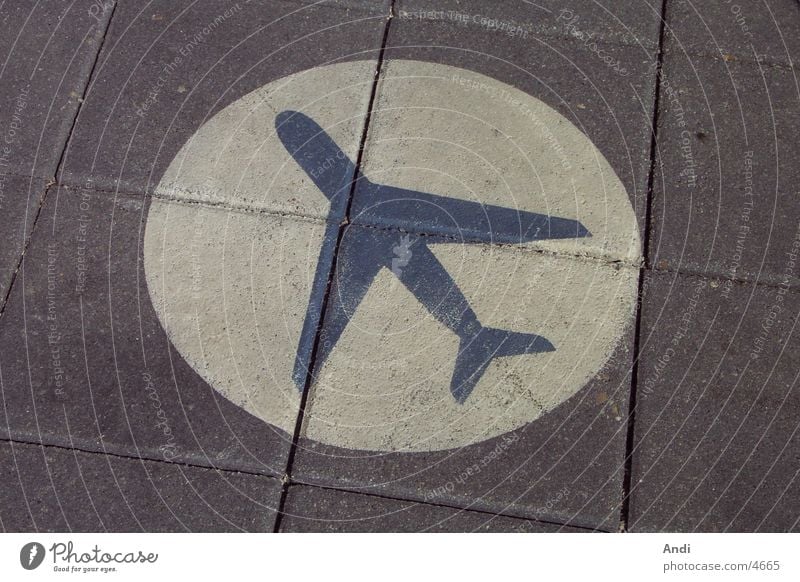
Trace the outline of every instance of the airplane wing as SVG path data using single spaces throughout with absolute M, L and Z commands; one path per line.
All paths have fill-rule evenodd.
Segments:
M 318 262 L 317 271 L 302 334 L 298 346 L 293 376 L 296 386 L 302 391 L 313 360 L 316 370 L 321 369 L 378 273 L 392 255 L 389 244 L 397 244 L 379 231 L 367 229 L 349 229 L 342 239 L 333 273 L 333 278 L 317 347 L 317 353 L 313 352 L 315 337 L 320 322 L 322 299 L 327 284 L 330 265 L 334 258 L 332 253 L 334 245 L 324 244 Z M 335 236 L 337 224 L 329 223 L 329 236 Z
M 275 119 L 276 132 L 286 150 L 317 187 L 331 202 L 330 216 L 339 218 L 343 216 L 350 190 L 350 185 L 355 178 L 356 166 L 333 140 L 314 120 L 299 112 L 287 110 L 278 114 Z
M 592 236 L 587 228 L 576 220 L 551 216 L 477 202 L 371 183 L 362 177 L 351 208 L 351 220 L 355 223 L 379 223 L 415 231 L 423 228 L 431 232 L 453 235 L 458 239 L 486 242 L 517 244 L 540 240 L 578 238 Z

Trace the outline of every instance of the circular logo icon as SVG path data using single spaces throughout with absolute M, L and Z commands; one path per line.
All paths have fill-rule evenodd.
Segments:
M 539 99 L 489 77 L 471 71 L 427 62 L 392 60 L 384 62 L 368 117 L 375 62 L 357 61 L 315 68 L 274 81 L 234 102 L 202 126 L 184 146 L 164 174 L 149 209 L 144 244 L 145 275 L 156 311 L 176 350 L 215 390 L 256 417 L 291 433 L 304 391 L 308 391 L 303 433 L 306 438 L 348 449 L 415 452 L 457 448 L 495 437 L 535 421 L 579 391 L 607 362 L 634 314 L 640 245 L 636 219 L 624 186 L 599 150 L 575 125 Z
M 23 546 L 20 552 L 20 563 L 23 568 L 27 570 L 33 570 L 39 567 L 45 558 L 45 549 L 43 545 L 37 542 L 29 542 Z

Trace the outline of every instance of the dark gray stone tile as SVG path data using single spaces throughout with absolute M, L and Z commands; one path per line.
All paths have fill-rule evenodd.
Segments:
M 666 51 L 701 53 L 729 59 L 783 63 L 796 62 L 800 56 L 800 36 L 796 33 L 800 22 L 800 7 L 795 0 L 776 0 L 768 2 L 694 2 L 687 0 L 670 0 L 667 5 Z
M 782 286 L 773 287 L 739 283 L 727 287 L 724 280 L 679 275 L 649 274 L 644 297 L 636 416 L 630 528 L 634 531 L 715 531 L 767 532 L 797 531 L 800 526 L 800 483 L 798 479 L 800 440 L 800 393 L 798 382 L 800 335 L 796 326 L 800 312 L 800 295 Z M 797 269 L 798 265 L 787 262 L 787 268 Z
M 31 232 L 40 201 L 44 194 L 46 186 L 45 180 L 41 179 L 4 174 L 0 174 L 0 239 L 3 243 L 0 249 L 0 310 L 2 310 L 14 273 L 21 259 L 25 241 Z
M 93 81 L 66 152 L 62 180 L 66 183 L 111 191 L 152 192 L 180 148 L 192 137 L 201 125 L 234 101 L 272 81 L 297 72 L 338 61 L 377 59 L 387 10 L 365 9 L 366 2 L 334 2 L 309 6 L 280 0 L 188 2 L 160 1 L 148 3 L 123 3 L 117 8 Z
M 798 162 L 800 115 L 800 99 L 794 74 L 791 70 L 674 54 L 665 56 L 659 123 L 658 158 L 652 207 L 653 222 L 649 253 L 654 267 L 720 275 L 737 279 L 758 280 L 776 284 L 783 281 L 786 253 L 797 250 L 799 208 L 796 202 L 800 167 Z M 788 274 L 792 286 L 800 282 L 796 272 Z
M 5 3 L 0 18 L 0 104 L 0 172 L 48 178 L 54 176 L 94 63 L 111 14 L 112 2 L 99 3 L 95 0 L 79 0 L 75 2 L 49 0 L 35 3 Z
M 479 0 L 398 0 L 395 11 L 399 19 L 414 22 L 438 21 L 447 22 L 466 28 L 483 29 L 521 41 L 529 41 L 532 35 L 562 36 L 576 39 L 580 42 L 592 43 L 597 41 L 640 45 L 652 47 L 657 46 L 661 11 L 661 1 L 637 2 L 633 0 L 610 2 L 606 0 L 588 3 L 575 0 L 548 0 L 533 2 L 526 2 L 522 0 L 500 0 L 488 4 Z
M 0 365 L 3 377 L 4 410 L 0 430 L 4 438 L 134 456 L 275 475 L 283 475 L 291 438 L 285 432 L 268 426 L 219 395 L 175 351 L 161 325 L 148 294 L 141 252 L 144 222 L 149 199 L 62 188 L 49 191 L 40 218 L 0 323 Z
M 281 487 L 279 481 L 274 478 L 91 453 L 74 450 L 4 441 L 0 444 L 0 529 L 7 532 L 169 532 L 272 531 Z
M 281 532 L 507 532 L 512 533 L 583 532 L 587 530 L 528 520 L 517 519 L 477 512 L 391 499 L 335 490 L 296 485 L 289 488 L 281 528 Z

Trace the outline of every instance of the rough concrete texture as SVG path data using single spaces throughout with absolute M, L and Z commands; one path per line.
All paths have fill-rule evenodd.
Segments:
M 689 56 L 675 52 L 665 55 L 662 84 L 662 103 L 659 118 L 658 161 L 654 182 L 652 208 L 653 219 L 649 253 L 651 263 L 655 268 L 685 271 L 776 284 L 783 280 L 785 257 L 797 235 L 797 184 L 800 179 L 800 135 L 800 98 L 795 72 L 781 67 L 761 67 L 751 62 L 727 61 L 701 56 Z M 800 275 L 796 272 L 788 274 L 793 284 L 800 284 Z
M 789 64 L 800 59 L 800 37 L 797 33 L 796 24 L 800 16 L 800 6 L 796 0 L 774 0 L 766 4 L 754 4 L 731 2 L 693 2 L 689 0 L 670 0 L 667 4 L 667 17 L 668 23 L 666 49 L 682 53 L 703 54 L 730 61 L 739 60 Z
M 7 532 L 260 532 L 272 531 L 280 492 L 280 482 L 274 478 L 129 458 L 98 455 L 70 449 L 1 441 L 0 446 L 0 479 L 5 484 L 0 490 L 0 530 Z
M 703 277 L 653 273 L 646 278 L 642 319 L 642 349 L 636 419 L 630 527 L 635 531 L 708 531 L 777 532 L 799 530 L 800 484 L 798 480 L 800 440 L 797 411 L 800 406 L 798 383 L 800 335 L 797 328 L 800 294 L 786 285 L 770 287 Z M 796 257 L 786 268 L 799 266 Z
M 0 20 L 0 102 L 4 105 L 0 109 L 0 173 L 49 178 L 54 177 L 65 145 L 69 137 L 114 7 L 114 1 L 99 3 L 95 0 L 78 0 L 74 2 L 45 0 L 34 4 L 14 2 L 4 3 Z
M 489 514 L 346 492 L 298 485 L 290 487 L 282 519 L 281 532 L 462 532 L 495 532 L 518 533 L 580 532 L 591 531 L 537 521 L 509 518 Z
M 154 199 L 150 207 L 144 241 L 144 265 L 151 299 L 161 322 L 178 352 L 209 384 L 234 403 L 259 418 L 291 433 L 299 410 L 300 392 L 292 381 L 292 369 L 325 227 L 321 222 L 228 210 Z

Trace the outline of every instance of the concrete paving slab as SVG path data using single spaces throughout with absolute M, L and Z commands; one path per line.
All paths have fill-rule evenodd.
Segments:
M 548 140 L 546 148 L 537 147 L 537 154 L 549 152 L 558 159 L 576 143 L 571 129 L 566 136 L 552 127 L 563 118 L 583 133 L 605 159 L 624 186 L 641 230 L 643 226 L 650 143 L 655 74 L 655 50 L 609 43 L 588 46 L 574 39 L 532 36 L 527 39 L 509 36 L 486 28 L 463 27 L 448 21 L 407 21 L 396 17 L 391 24 L 384 56 L 387 70 L 391 75 L 392 61 L 413 60 L 457 67 L 466 71 L 462 75 L 465 86 L 460 87 L 455 101 L 456 86 L 440 86 L 436 95 L 421 93 L 415 97 L 423 102 L 434 101 L 439 97 L 451 100 L 436 106 L 458 111 L 457 103 L 469 103 L 469 113 L 476 113 L 487 126 L 498 125 L 493 144 L 521 139 L 523 132 L 509 130 L 505 125 L 530 109 L 534 113 L 551 109 L 561 116 L 528 116 L 524 128 L 540 125 L 535 132 Z M 388 138 L 398 138 L 386 132 L 395 124 L 424 137 L 427 132 L 424 123 L 414 124 L 414 119 L 423 119 L 428 124 L 433 114 L 408 119 L 399 111 L 376 113 L 375 126 L 368 137 L 374 145 Z M 465 164 L 475 164 L 475 157 L 468 154 L 484 136 L 480 134 L 469 139 L 461 127 L 467 124 L 461 119 L 457 127 L 450 127 L 446 135 L 455 145 L 442 149 L 449 160 Z M 388 158 L 373 148 L 366 151 L 366 174 L 387 170 Z M 553 175 L 536 176 L 535 170 L 540 170 L 535 159 L 525 163 L 530 189 L 539 190 Z M 436 162 L 429 157 L 416 165 L 463 177 L 470 168 L 435 168 Z M 476 171 L 479 177 L 490 180 L 493 195 L 510 175 L 497 172 L 492 176 Z M 486 83 L 467 88 L 466 82 L 480 75 L 496 81 L 497 85 Z M 406 105 L 407 93 L 383 97 Z M 515 101 L 518 91 L 535 99 Z M 373 167 L 369 167 L 371 151 L 378 156 Z M 479 184 L 471 184 L 477 195 L 484 195 Z M 570 175 L 575 166 L 566 166 L 562 177 Z M 513 87 L 516 91 L 498 91 L 501 85 Z M 496 105 L 494 114 L 486 114 L 492 103 Z M 432 80 L 427 82 L 427 88 L 437 88 Z M 467 150 L 457 153 L 458 145 Z M 469 88 L 475 88 L 472 99 Z M 400 171 L 392 164 L 392 172 Z M 482 99 L 483 109 L 477 106 Z
M 0 221 L 0 238 L 3 242 L 0 252 L 0 312 L 3 308 L 12 279 L 21 259 L 25 241 L 32 231 L 34 221 L 41 199 L 44 195 L 46 182 L 42 179 L 0 174 L 0 213 L 2 217 Z
M 279 0 L 252 2 L 155 2 L 146 6 L 130 3 L 118 8 L 100 59 L 96 76 L 69 145 L 62 177 L 65 183 L 103 190 L 151 193 L 157 189 L 163 197 L 272 209 L 277 212 L 320 216 L 326 213 L 327 201 L 297 169 L 275 135 L 275 115 L 286 109 L 305 110 L 331 131 L 344 151 L 356 157 L 387 13 L 381 3 L 350 2 L 310 5 Z M 320 81 L 329 63 L 355 60 L 345 75 L 342 69 Z M 282 188 L 275 193 L 272 183 Z
M 397 18 L 411 21 L 442 21 L 473 29 L 480 28 L 527 41 L 532 34 L 575 38 L 587 44 L 598 41 L 655 47 L 658 42 L 661 2 L 638 2 L 627 0 L 612 2 L 581 2 L 577 0 L 548 0 L 533 2 L 510 0 L 488 4 L 479 0 L 398 0 L 396 4 Z
M 504 246 L 467 244 L 387 230 L 350 226 L 343 235 L 316 358 L 317 371 L 305 411 L 304 426 L 292 474 L 301 482 L 370 491 L 392 491 L 391 496 L 475 507 L 527 517 L 541 514 L 558 522 L 613 529 L 618 522 L 635 295 L 638 269 L 587 259 L 552 255 Z M 490 340 L 464 332 L 474 318 L 483 329 L 509 330 L 530 340 L 529 333 L 552 343 L 554 352 L 531 349 L 491 352 L 511 356 L 494 359 L 478 350 Z M 386 255 L 387 266 L 373 278 L 360 278 L 375 253 Z M 392 247 L 405 243 L 412 255 L 392 272 Z M 471 390 L 460 392 L 462 371 L 471 364 L 479 367 L 465 382 Z M 433 255 L 445 270 L 426 266 Z M 434 297 L 428 293 L 429 286 L 442 292 Z M 513 332 L 507 342 L 516 345 Z
M 800 39 L 797 34 L 797 27 L 800 22 L 800 7 L 795 0 L 778 0 L 766 3 L 708 2 L 694 2 L 686 0 L 671 0 L 667 4 L 667 33 L 665 50 L 694 54 L 700 53 L 730 60 L 761 61 L 765 63 L 779 63 L 790 64 L 800 59 Z
M 795 74 L 792 70 L 669 53 L 665 56 L 659 121 L 658 166 L 654 181 L 653 228 L 650 243 L 651 262 L 656 268 L 713 274 L 737 279 L 756 280 L 777 284 L 783 281 L 786 254 L 794 248 L 797 231 L 796 185 L 800 177 L 799 151 L 800 101 Z M 792 285 L 800 283 L 796 272 L 789 277 Z
M 169 532 L 272 531 L 280 492 L 280 482 L 273 478 L 89 453 L 74 450 L 2 441 L 0 445 L 0 480 L 4 485 L 0 491 L 0 529 L 7 532 Z
M 114 3 L 110 1 L 80 0 L 70 3 L 48 0 L 32 5 L 28 3 L 4 4 L 0 29 L 0 101 L 4 105 L 0 109 L 0 173 L 49 178 L 54 176 L 98 52 Z
M 6 414 L 1 424 L 4 438 L 134 456 L 283 476 L 299 399 L 288 372 L 284 383 L 289 400 L 282 401 L 278 415 L 287 415 L 285 421 L 268 426 L 209 387 L 204 378 L 212 378 L 227 346 L 239 334 L 266 334 L 271 352 L 256 352 L 259 343 L 252 339 L 237 356 L 253 356 L 251 369 L 238 369 L 242 381 L 268 383 L 272 367 L 281 368 L 281 349 L 296 350 L 294 338 L 285 349 L 281 334 L 299 335 L 303 312 L 294 316 L 288 306 L 283 318 L 264 322 L 252 313 L 261 313 L 262 300 L 256 295 L 246 311 L 229 316 L 232 335 L 227 335 L 224 327 L 205 334 L 211 322 L 224 321 L 226 303 L 240 305 L 257 282 L 268 297 L 278 293 L 279 278 L 268 282 L 257 272 L 251 282 L 249 270 L 237 277 L 225 273 L 226 262 L 213 263 L 224 250 L 224 235 L 198 205 L 181 215 L 181 207 L 170 210 L 171 227 L 161 233 L 155 224 L 145 225 L 149 199 L 62 188 L 49 192 L 25 259 L 0 322 L 0 361 Z M 280 247 L 269 247 L 271 241 L 294 243 L 296 239 L 281 236 L 289 219 L 264 218 L 263 224 L 259 260 L 270 265 Z M 161 240 L 164 264 L 170 267 L 168 281 L 159 280 L 158 262 L 146 262 L 143 249 Z M 236 228 L 234 238 L 251 232 L 261 216 L 226 217 Z M 185 348 L 199 335 L 204 339 L 205 358 L 187 363 L 184 355 L 199 357 Z M 185 294 L 183 302 L 147 282 L 151 277 Z M 175 334 L 173 320 L 185 321 L 200 334 Z M 270 403 L 259 396 L 244 404 L 247 410 L 261 410 Z M 200 298 L 193 283 L 216 293 Z M 228 250 L 228 262 L 248 259 Z M 282 283 L 300 288 L 302 284 L 286 276 Z M 168 246 L 181 236 L 181 248 Z M 215 287 L 224 274 L 225 287 Z M 236 358 L 229 368 L 236 374 Z M 146 233 L 157 237 L 148 241 Z
M 385 225 L 413 232 L 434 233 L 466 240 L 520 244 L 561 254 L 599 257 L 636 266 L 641 252 L 636 216 L 624 186 L 609 163 L 581 130 L 545 103 L 513 87 L 468 70 L 425 61 L 389 59 L 383 66 L 362 166 L 366 180 L 359 180 L 350 215 L 352 222 Z
M 800 483 L 797 478 L 800 465 L 796 453 L 800 444 L 797 411 L 800 404 L 797 320 L 800 313 L 800 295 L 784 286 L 763 286 L 746 283 L 735 283 L 727 294 L 724 280 L 678 275 L 651 273 L 646 281 L 642 321 L 642 346 L 637 397 L 630 528 L 634 531 L 724 531 L 769 532 L 797 531 L 800 526 Z M 787 269 L 797 270 L 797 262 L 787 262 Z
M 281 532 L 485 532 L 534 533 L 567 532 L 574 533 L 590 531 L 530 520 L 517 519 L 445 507 L 384 498 L 329 489 L 304 486 L 290 486 L 282 519 Z

